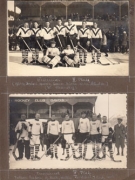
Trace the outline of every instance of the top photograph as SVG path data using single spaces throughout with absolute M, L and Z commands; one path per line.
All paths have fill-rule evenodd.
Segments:
M 7 10 L 8 16 L 7 20 L 8 26 L 7 34 L 8 38 L 7 57 L 7 75 L 10 76 L 85 76 L 128 76 L 129 74 L 129 1 L 55 1 L 7 1 Z

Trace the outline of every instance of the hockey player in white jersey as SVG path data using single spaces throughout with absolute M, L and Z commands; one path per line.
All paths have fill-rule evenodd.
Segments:
M 90 32 L 91 41 L 92 55 L 92 59 L 91 63 L 101 64 L 100 59 L 101 55 L 100 51 L 102 39 L 102 32 L 100 28 L 98 28 L 97 23 L 98 22 L 94 22 L 93 27 Z
M 102 118 L 101 128 L 101 132 L 102 138 L 101 137 L 102 147 L 102 151 L 103 155 L 102 159 L 105 159 L 106 157 L 106 145 L 107 145 L 109 149 L 110 157 L 113 161 L 114 158 L 113 157 L 112 142 L 112 136 L 113 130 L 110 123 L 107 122 L 107 118 L 108 117 L 104 116 Z
M 79 124 L 78 128 L 79 132 L 79 151 L 80 155 L 79 159 L 83 159 L 81 158 L 85 159 L 87 151 L 87 139 L 89 135 L 90 129 L 90 122 L 88 118 L 86 117 L 86 113 L 84 110 L 81 114 L 82 117 L 79 119 Z M 84 150 L 82 154 L 82 144 L 84 141 Z
M 47 21 L 45 27 L 42 28 L 42 32 L 41 35 L 43 39 L 42 40 L 42 45 L 45 51 L 44 52 L 44 56 L 46 54 L 47 48 L 51 46 L 51 41 L 55 40 L 54 39 L 54 37 L 53 33 L 54 33 L 52 28 L 50 27 L 50 23 L 51 22 Z
M 35 120 L 34 118 L 33 120 L 30 124 L 29 130 L 30 144 L 30 148 L 31 160 L 38 160 L 41 158 L 39 157 L 38 156 L 39 149 L 40 143 L 40 138 L 42 138 L 43 134 L 43 126 L 39 119 L 40 119 L 40 114 L 37 113 L 35 116 Z M 35 157 L 34 154 L 34 147 L 35 149 Z
M 68 19 L 68 25 L 65 26 L 66 35 L 67 39 L 67 44 L 70 44 L 72 48 L 76 47 L 77 45 L 77 35 L 78 33 L 76 25 L 73 23 L 71 19 Z M 73 46 L 75 47 L 72 47 Z
M 35 20 L 34 25 L 34 26 L 31 30 L 31 42 L 32 56 L 32 61 L 29 63 L 33 63 L 40 64 L 38 60 L 39 58 L 39 50 L 43 50 L 41 48 L 41 29 L 39 27 L 38 21 L 37 23 Z
M 93 153 L 93 157 L 89 160 L 101 160 L 101 158 L 99 156 L 99 149 L 100 147 L 99 148 L 100 143 L 99 145 L 100 141 L 98 140 L 100 140 L 100 136 L 101 124 L 99 120 L 97 120 L 97 116 L 94 112 L 92 116 L 92 121 L 90 121 L 90 135 L 92 143 L 93 143 L 92 147 Z
M 22 63 L 26 63 L 27 65 L 28 61 L 28 53 L 30 46 L 30 42 L 31 30 L 30 30 L 28 22 L 25 22 L 23 27 L 20 27 L 16 35 L 17 36 L 19 37 L 20 43 L 20 48 L 22 52 Z
M 28 135 L 29 125 L 25 120 L 26 120 L 26 117 L 23 113 L 21 116 L 21 119 L 17 124 L 15 128 L 15 132 L 17 133 L 18 144 L 17 144 L 19 155 L 17 159 L 17 160 L 21 160 L 23 158 L 24 148 L 25 150 L 25 156 L 28 160 L 30 157 L 30 149 L 29 145 L 30 143 Z
M 76 53 L 75 53 L 73 49 L 70 48 L 72 47 L 68 44 L 66 49 L 63 50 L 61 54 L 61 56 L 64 64 L 65 62 L 67 66 L 70 67 L 80 67 L 79 60 Z
M 48 123 L 47 133 L 49 138 L 50 143 L 51 155 L 51 159 L 53 159 L 55 153 L 55 158 L 58 159 L 57 146 L 57 140 L 59 136 L 60 130 L 59 125 L 59 121 L 55 119 L 57 118 L 55 116 L 53 113 L 51 119 Z
M 45 64 L 51 69 L 58 66 L 58 62 L 59 64 L 61 59 L 60 56 L 60 52 L 58 48 L 56 46 L 56 42 L 54 41 L 51 42 L 51 47 L 47 49 L 46 55 L 42 58 L 42 62 Z
M 74 123 L 71 119 L 70 119 L 68 114 L 66 114 L 65 117 L 64 121 L 62 123 L 62 136 L 63 134 L 65 141 L 66 139 L 66 152 L 67 154 L 66 159 L 69 159 L 69 150 L 70 146 L 71 146 L 73 154 L 73 158 L 76 159 L 77 159 L 75 155 L 75 150 L 73 145 L 74 143 L 73 137 L 75 132 Z
M 81 64 L 82 62 L 87 63 L 87 54 L 88 48 L 90 45 L 90 32 L 89 28 L 86 27 L 87 23 L 88 22 L 84 21 L 82 22 L 82 26 L 78 32 L 78 38 L 77 36 L 78 41 L 78 45 L 80 45 L 84 48 L 82 49 L 80 48 L 79 53 L 79 57 Z M 84 55 L 84 59 L 83 61 L 83 57 Z
M 66 46 L 66 41 L 65 37 L 66 35 L 65 26 L 62 25 L 62 20 L 60 19 L 57 20 L 57 24 L 53 29 L 56 43 L 56 47 L 59 47 L 61 50 L 65 48 Z

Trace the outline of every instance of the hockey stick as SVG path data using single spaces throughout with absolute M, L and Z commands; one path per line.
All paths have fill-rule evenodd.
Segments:
M 112 158 L 106 153 L 104 154 L 109 157 L 109 159 L 110 157 L 112 161 L 117 162 L 123 162 L 120 160 L 116 160 Z M 99 153 L 100 152 L 103 152 L 103 148 L 107 146 L 104 144 L 100 149 Z
M 76 54 L 75 47 L 71 38 L 69 34 L 68 36 L 70 41 L 74 51 Z
M 46 154 L 50 149 L 52 147 L 49 147 L 40 158 L 41 160 L 45 154 L 46 156 Z M 60 136 L 59 136 L 52 145 L 53 145 L 59 140 Z
M 90 45 L 99 53 L 101 53 L 99 49 L 97 49 L 94 45 Z M 110 65 L 110 63 L 102 64 L 101 62 L 100 64 L 104 66 L 106 65 Z
M 27 47 L 30 52 L 31 52 L 31 50 L 27 43 L 26 42 L 23 38 L 23 37 L 20 36 L 24 43 Z
M 115 62 L 117 63 L 112 62 L 109 58 L 105 58 L 113 65 L 121 64 L 119 63 L 121 62 Z
M 43 49 L 40 44 L 37 38 L 36 41 L 42 52 L 43 52 Z
M 57 37 L 61 47 L 61 51 L 63 49 L 61 41 L 58 34 L 57 36 L 56 34 L 56 38 Z
M 17 159 L 17 155 L 16 157 L 15 152 L 17 148 L 18 142 L 22 132 L 21 131 L 14 146 L 14 148 L 12 152 L 12 154 L 15 159 L 16 161 Z
M 70 159 L 73 155 L 73 153 L 68 157 L 70 158 L 64 159 L 59 159 L 62 161 L 66 161 Z M 74 153 L 78 151 L 79 147 L 76 149 L 75 149 Z M 83 144 L 87 139 L 87 138 L 81 143 Z

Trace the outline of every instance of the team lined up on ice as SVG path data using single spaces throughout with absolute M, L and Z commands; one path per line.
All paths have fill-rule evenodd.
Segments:
M 47 129 L 46 133 L 43 129 L 42 121 L 41 123 L 40 118 L 40 114 L 36 114 L 34 119 L 29 123 L 26 121 L 26 117 L 23 113 L 21 116 L 21 119 L 16 126 L 15 131 L 17 134 L 17 144 L 19 155 L 16 160 L 20 160 L 23 159 L 24 149 L 25 147 L 25 158 L 33 160 L 40 160 L 44 156 L 50 156 L 51 159 L 55 158 L 58 159 L 57 147 L 59 143 L 63 149 L 63 151 L 66 150 L 66 155 L 65 160 L 68 160 L 72 155 L 75 160 L 83 159 L 86 160 L 100 160 L 105 159 L 107 154 L 106 151 L 106 147 L 108 147 L 109 155 L 112 161 L 115 161 L 113 157 L 113 148 L 112 150 L 113 137 L 115 137 L 115 145 L 117 149 L 117 155 L 120 155 L 120 151 L 119 150 L 121 146 L 121 155 L 124 155 L 124 151 L 126 131 L 125 127 L 122 123 L 122 118 L 117 118 L 118 122 L 113 129 L 109 122 L 107 122 L 107 117 L 103 116 L 101 121 L 97 119 L 97 115 L 95 114 L 92 115 L 92 120 L 90 121 L 86 116 L 86 112 L 83 111 L 81 114 L 81 118 L 79 119 L 79 123 L 76 131 L 73 120 L 66 114 L 61 126 L 53 113 L 51 119 L 47 123 Z M 90 142 L 92 145 L 93 154 L 90 159 L 86 159 L 87 150 L 87 146 Z M 45 140 L 46 142 L 46 150 L 43 156 L 39 157 L 38 154 L 40 145 L 44 145 Z M 80 156 L 76 157 L 77 149 L 79 152 Z M 70 147 L 72 151 L 72 154 L 69 154 Z M 75 144 L 77 144 L 79 148 L 75 148 Z M 82 147 L 84 144 L 84 150 Z M 101 156 L 102 153 L 102 158 Z
M 44 63 L 50 67 L 50 68 L 60 66 L 72 66 L 78 67 L 80 63 L 84 62 L 83 63 L 83 64 L 87 63 L 87 52 L 91 50 L 92 56 L 91 63 L 101 63 L 100 60 L 101 54 L 100 49 L 102 44 L 106 56 L 108 56 L 107 51 L 107 39 L 105 33 L 102 33 L 101 29 L 98 26 L 96 22 L 93 23 L 93 27 L 89 28 L 87 27 L 87 23 L 86 21 L 82 21 L 82 26 L 78 31 L 76 25 L 73 23 L 71 19 L 68 19 L 68 25 L 62 25 L 62 21 L 58 18 L 57 24 L 53 29 L 50 27 L 50 23 L 46 21 L 46 27 L 42 28 L 39 28 L 39 26 L 38 22 L 34 22 L 33 26 L 35 27 L 31 29 L 30 30 L 28 22 L 24 22 L 24 27 L 19 28 L 19 29 L 16 35 L 19 36 L 20 42 L 20 48 L 22 51 L 22 63 L 28 63 L 28 51 L 32 51 L 32 59 L 31 63 L 35 63 L 39 64 Z M 43 59 L 40 62 L 39 57 L 39 50 L 42 50 L 44 55 Z M 78 59 L 76 55 L 77 51 L 79 51 L 79 57 Z M 62 51 L 62 53 L 59 52 Z

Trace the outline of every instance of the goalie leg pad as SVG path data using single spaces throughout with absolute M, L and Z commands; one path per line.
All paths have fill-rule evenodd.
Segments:
M 60 56 L 56 55 L 58 56 L 56 56 L 48 63 L 51 64 L 52 64 L 54 68 L 60 61 Z
M 44 56 L 42 59 L 42 62 L 49 63 L 50 59 L 51 60 L 48 56 Z
M 69 66 L 74 66 L 74 63 L 72 59 L 67 56 L 63 56 L 65 57 L 63 58 Z

